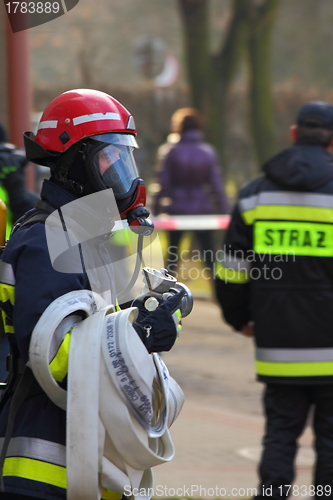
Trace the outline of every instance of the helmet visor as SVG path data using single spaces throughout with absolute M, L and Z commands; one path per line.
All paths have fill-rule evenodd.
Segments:
M 92 136 L 93 140 L 101 141 L 101 147 L 97 147 L 94 151 L 94 155 L 92 159 L 92 165 L 94 176 L 102 189 L 107 189 L 112 188 L 114 193 L 117 198 L 124 196 L 130 192 L 134 179 L 140 178 L 133 153 L 133 149 L 138 146 L 134 137 L 135 136 L 118 134 L 105 134 L 98 136 Z

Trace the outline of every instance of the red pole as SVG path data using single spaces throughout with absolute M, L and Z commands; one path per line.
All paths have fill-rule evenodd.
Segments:
M 30 72 L 29 29 L 15 33 L 12 32 L 8 19 L 6 21 L 7 27 L 6 31 L 7 35 L 7 67 L 9 114 L 9 141 L 23 148 L 23 132 L 31 129 L 32 91 Z M 26 169 L 26 178 L 27 188 L 34 191 L 35 187 L 35 169 L 33 165 L 29 165 Z

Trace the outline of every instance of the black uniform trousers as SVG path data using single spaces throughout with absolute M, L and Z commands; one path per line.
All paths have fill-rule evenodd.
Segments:
M 215 250 L 214 231 L 210 230 L 199 230 L 197 231 L 191 231 L 194 235 L 196 242 L 200 248 L 201 252 L 202 260 L 203 264 L 212 272 L 215 259 Z M 174 249 L 177 248 L 177 252 L 178 254 L 180 241 L 182 237 L 185 232 L 184 230 L 174 230 L 169 232 L 169 251 L 167 257 L 167 268 L 171 274 L 176 274 L 177 270 L 177 265 L 182 264 L 179 261 L 179 254 L 177 259 Z M 172 249 L 171 254 L 170 249 Z
M 322 499 L 333 498 L 333 384 L 309 385 L 301 385 L 275 384 L 266 384 L 264 395 L 264 403 L 266 418 L 266 429 L 263 441 L 263 451 L 259 467 L 259 473 L 261 481 L 258 490 L 257 500 L 263 497 L 278 499 L 286 496 L 288 487 L 283 485 L 292 485 L 294 478 L 294 463 L 297 450 L 297 440 L 306 426 L 310 410 L 313 408 L 313 428 L 315 437 L 314 446 L 316 454 L 316 461 L 313 482 L 315 495 L 310 493 L 302 496 Z M 293 495 L 293 491 L 291 487 L 288 496 Z

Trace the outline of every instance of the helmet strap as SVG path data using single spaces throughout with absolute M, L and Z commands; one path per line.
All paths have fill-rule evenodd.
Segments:
M 53 173 L 56 180 L 60 182 L 66 190 L 75 195 L 78 196 L 82 195 L 83 190 L 83 186 L 77 182 L 68 178 L 69 169 L 73 162 L 76 156 L 79 152 L 81 145 L 79 142 L 75 146 L 70 148 L 69 150 L 62 154 L 60 156 Z

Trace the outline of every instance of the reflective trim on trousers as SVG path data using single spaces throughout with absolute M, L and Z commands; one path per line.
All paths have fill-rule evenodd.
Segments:
M 280 348 L 256 348 L 256 361 L 273 362 L 285 362 L 289 363 L 298 362 L 333 362 L 333 348 L 302 348 L 298 349 Z
M 333 361 L 327 362 L 274 362 L 256 361 L 255 365 L 256 367 L 256 373 L 263 376 L 286 377 L 301 377 L 324 376 L 333 376 Z

